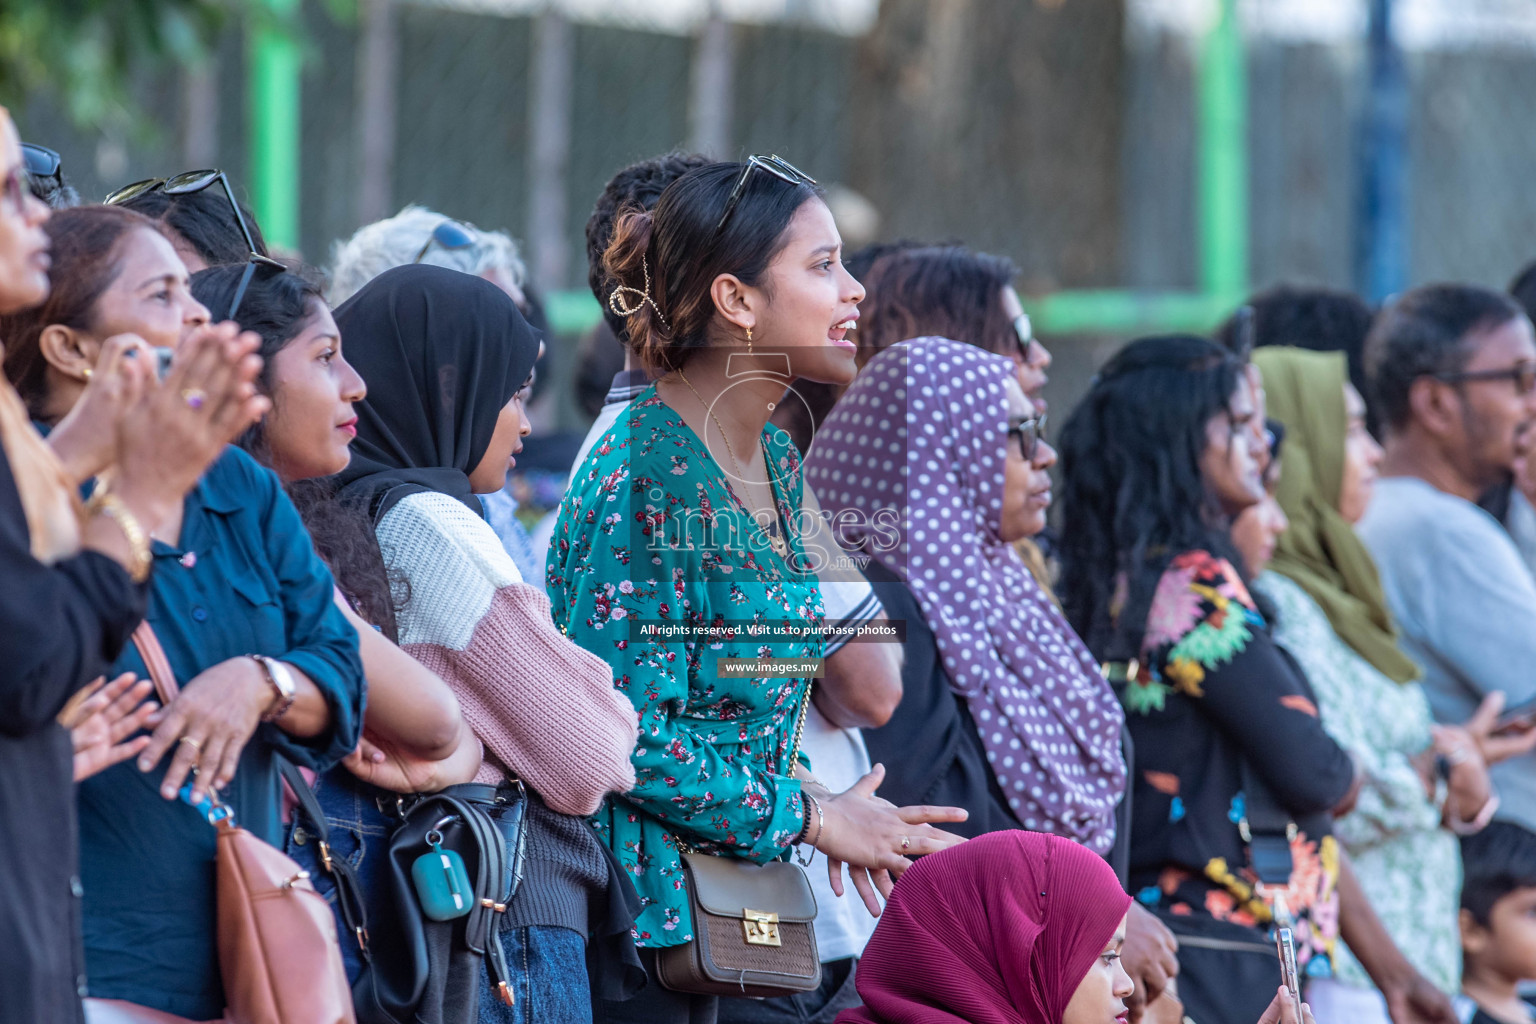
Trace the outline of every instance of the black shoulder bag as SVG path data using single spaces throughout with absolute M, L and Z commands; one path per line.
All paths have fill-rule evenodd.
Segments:
M 513 981 L 500 940 L 500 921 L 522 878 L 527 794 L 519 781 L 496 786 L 471 783 L 453 786 L 437 793 L 402 796 L 396 801 L 401 820 L 387 841 L 387 881 L 382 892 L 363 893 L 349 862 L 329 855 L 329 829 L 317 800 L 297 771 L 283 771 L 317 840 L 325 869 L 334 877 L 338 908 L 346 929 L 359 944 L 364 966 L 352 989 L 358 1024 L 473 1024 L 478 1018 L 481 970 L 489 972 L 491 986 L 509 1006 L 513 1000 Z M 425 916 L 411 870 L 424 853 L 446 851 L 460 857 L 472 888 L 468 914 L 441 922 Z

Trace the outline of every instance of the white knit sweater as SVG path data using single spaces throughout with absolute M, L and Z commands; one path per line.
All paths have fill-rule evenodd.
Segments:
M 552 809 L 568 814 L 593 814 L 607 792 L 625 793 L 635 785 L 631 757 L 636 741 L 637 724 L 634 706 L 614 688 L 608 664 L 563 637 L 551 620 L 549 602 L 542 589 L 525 584 L 490 525 L 457 500 L 434 491 L 408 495 L 388 511 L 377 526 L 377 537 L 388 569 L 408 584 L 410 594 L 397 620 L 401 647 L 446 680 L 457 696 L 466 720 L 486 747 L 487 759 L 475 781 L 497 782 L 509 769 L 540 794 Z

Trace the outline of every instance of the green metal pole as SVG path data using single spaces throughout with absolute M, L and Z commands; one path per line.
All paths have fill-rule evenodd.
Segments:
M 270 22 L 281 21 L 296 26 L 301 0 L 263 0 L 268 14 L 253 32 L 250 48 L 248 93 L 251 190 L 254 211 L 269 245 L 296 251 L 299 245 L 300 49 L 293 36 Z
M 1220 0 L 1218 19 L 1201 44 L 1198 83 L 1198 189 L 1199 275 L 1200 289 L 1210 295 L 1243 296 L 1249 285 L 1248 234 L 1247 94 L 1244 44 L 1237 16 L 1237 0 Z

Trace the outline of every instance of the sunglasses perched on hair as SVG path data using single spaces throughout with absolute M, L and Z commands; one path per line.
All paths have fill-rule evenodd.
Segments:
M 1010 424 L 1007 431 L 1008 435 L 1018 437 L 1020 452 L 1026 462 L 1033 463 L 1038 453 L 1040 444 L 1044 439 L 1047 417 L 1047 413 L 1042 412 L 1034 416 Z
M 26 173 L 30 179 L 42 181 L 52 179 L 55 188 L 62 186 L 61 169 L 61 158 L 58 153 L 46 147 L 29 143 L 21 143 Z
M 1434 378 L 1445 383 L 1457 383 L 1483 381 L 1510 381 L 1514 383 L 1518 394 L 1524 396 L 1536 391 L 1536 362 L 1522 361 L 1508 368 L 1495 370 L 1450 372 L 1434 374 Z
M 765 156 L 755 155 L 749 156 L 730 196 L 714 233 L 719 233 L 731 216 L 743 195 L 748 180 L 754 168 L 758 168 L 792 185 L 817 185 L 816 180 L 775 154 Z
M 252 236 L 225 173 L 217 168 L 185 172 L 168 178 L 152 178 L 130 184 L 112 192 L 105 199 L 106 205 L 122 205 L 144 195 L 158 191 L 171 195 L 185 195 L 200 192 L 217 183 L 221 184 L 247 248 L 248 256 L 246 268 L 241 278 L 225 319 L 234 320 L 244 296 L 258 266 L 281 272 L 287 269 L 281 262 L 258 253 Z
M 475 243 L 475 238 L 468 228 L 456 221 L 449 219 L 445 219 L 435 227 L 414 258 L 413 263 L 420 264 L 434 243 L 446 250 L 452 251 L 472 247 Z

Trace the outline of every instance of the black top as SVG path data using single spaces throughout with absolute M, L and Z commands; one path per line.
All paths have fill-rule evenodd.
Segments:
M 26 519 L 9 465 L 0 449 L 0 865 L 0 1018 L 38 1024 L 75 1024 L 82 1019 L 79 997 L 84 981 L 79 932 L 80 892 L 70 738 L 54 718 L 74 692 L 106 671 L 145 612 L 146 594 L 114 560 L 90 551 L 47 567 L 31 557 Z
M 1131 891 L 1144 903 L 1178 915 L 1203 914 L 1246 926 L 1267 924 L 1268 912 L 1254 896 L 1254 882 L 1239 825 L 1247 813 L 1243 782 L 1244 758 L 1301 831 L 1293 844 L 1292 911 L 1313 923 L 1311 929 L 1298 929 L 1298 960 L 1304 962 L 1337 935 L 1336 896 L 1337 850 L 1331 835 L 1331 809 L 1346 795 L 1355 771 L 1348 754 L 1323 730 L 1308 681 L 1271 638 L 1266 623 L 1232 564 L 1205 551 L 1191 551 L 1173 558 L 1159 584 L 1149 612 L 1138 676 L 1120 692 L 1136 751 L 1130 873 Z M 1326 958 L 1308 971 L 1314 977 L 1326 970 Z
M 1002 830 L 1020 828 L 987 762 L 985 750 L 964 697 L 954 692 L 937 652 L 935 638 L 907 584 L 879 562 L 871 560 L 864 570 L 892 623 L 905 622 L 903 697 L 888 724 L 863 732 L 872 762 L 884 764 L 887 773 L 878 795 L 900 806 L 915 804 L 959 806 L 971 812 L 967 822 L 943 824 L 944 830 L 971 837 Z

